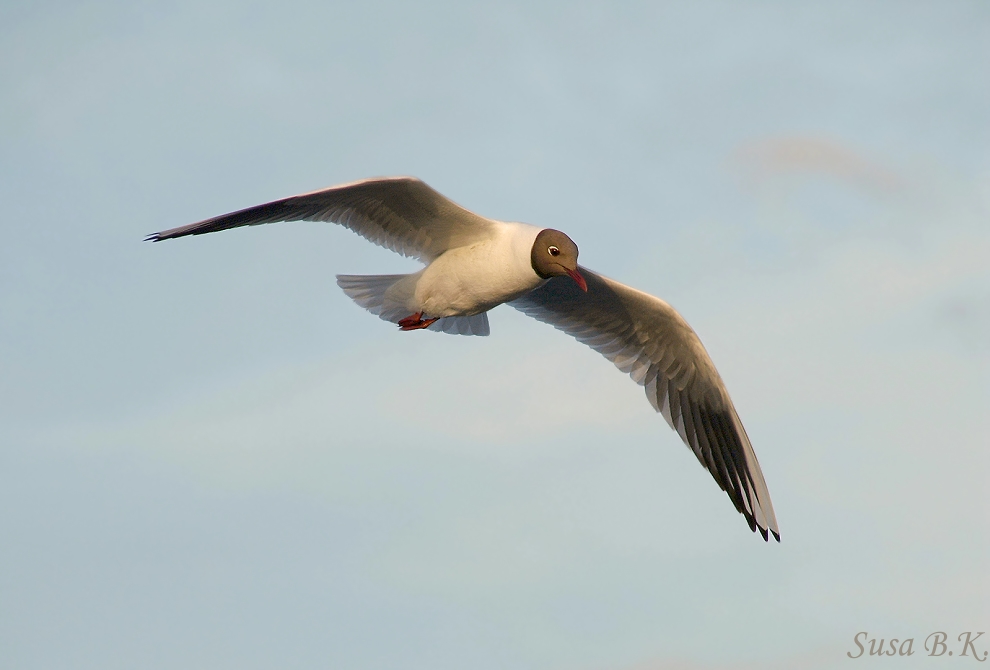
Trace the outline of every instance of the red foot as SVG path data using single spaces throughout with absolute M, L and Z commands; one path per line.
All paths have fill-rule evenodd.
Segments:
M 426 328 L 439 319 L 437 318 L 423 319 L 423 312 L 418 312 L 410 316 L 397 321 L 402 331 L 408 331 Z

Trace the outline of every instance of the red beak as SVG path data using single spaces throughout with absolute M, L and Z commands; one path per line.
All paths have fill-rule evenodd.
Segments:
M 588 291 L 587 283 L 580 273 L 575 270 L 565 269 L 567 273 L 577 284 L 584 292 Z

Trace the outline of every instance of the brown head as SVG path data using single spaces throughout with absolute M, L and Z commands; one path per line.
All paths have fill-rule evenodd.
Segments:
M 570 276 L 582 290 L 587 291 L 587 284 L 578 271 L 578 247 L 565 233 L 552 229 L 544 229 L 537 236 L 531 251 L 531 265 L 539 277 L 546 279 L 557 276 Z

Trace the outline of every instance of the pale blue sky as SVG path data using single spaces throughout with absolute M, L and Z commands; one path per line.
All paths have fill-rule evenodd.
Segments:
M 0 2 L 0 573 L 0 666 L 7 668 L 341 668 L 619 670 L 847 667 L 854 633 L 903 638 L 990 628 L 990 105 L 990 6 L 983 2 L 429 4 Z M 366 176 L 413 174 L 479 214 L 563 229 L 579 243 L 584 265 L 667 299 L 695 326 L 723 375 L 759 455 L 780 521 L 783 544 L 764 545 L 632 382 L 597 354 L 508 308 L 494 310 L 490 339 L 399 332 L 358 308 L 334 285 L 334 273 L 397 273 L 417 266 L 329 224 L 280 224 L 158 244 L 142 243 L 145 234 L 276 198 Z M 953 665 L 918 655 L 888 661 L 904 668 Z

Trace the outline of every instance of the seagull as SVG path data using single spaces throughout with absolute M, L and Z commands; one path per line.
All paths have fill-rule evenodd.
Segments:
M 664 301 L 578 265 L 578 247 L 565 233 L 552 229 L 482 217 L 454 203 L 415 177 L 389 177 L 362 180 L 289 197 L 149 235 L 145 240 L 154 242 L 245 226 L 297 220 L 334 222 L 398 254 L 419 259 L 426 266 L 416 273 L 397 275 L 337 275 L 337 284 L 355 303 L 406 331 L 424 329 L 462 335 L 490 335 L 487 312 L 503 302 L 566 333 L 596 350 L 645 389 L 647 398 L 706 468 L 754 532 L 780 540 L 779 530 L 764 477 L 751 444 L 723 382 L 700 339 L 683 317 Z

